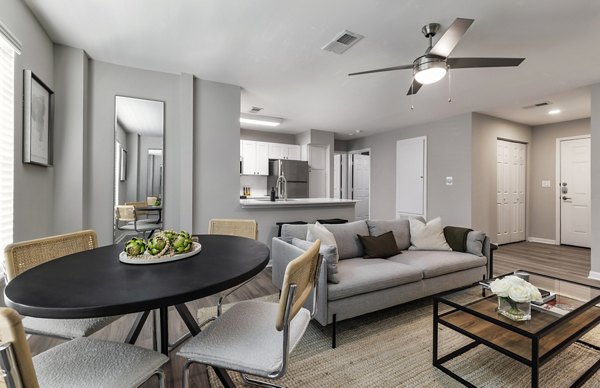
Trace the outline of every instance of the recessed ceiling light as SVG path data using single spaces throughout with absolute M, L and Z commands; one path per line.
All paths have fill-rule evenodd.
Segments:
M 240 114 L 240 123 L 253 125 L 273 127 L 279 126 L 283 120 L 279 118 L 264 116 L 254 115 Z
M 561 113 L 561 110 L 559 109 L 552 109 L 554 110 L 550 110 L 548 113 L 548 114 L 555 115 Z

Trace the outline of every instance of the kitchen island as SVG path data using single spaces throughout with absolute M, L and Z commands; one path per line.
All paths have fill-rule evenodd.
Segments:
M 281 222 L 304 221 L 309 223 L 313 223 L 318 219 L 325 219 L 338 218 L 345 219 L 351 222 L 355 220 L 355 200 L 324 198 L 297 198 L 272 202 L 265 198 L 253 198 L 249 199 L 240 199 L 240 208 L 244 218 L 257 220 L 259 230 L 258 235 L 258 239 L 270 246 L 272 238 L 277 236 L 278 228 L 276 223 Z

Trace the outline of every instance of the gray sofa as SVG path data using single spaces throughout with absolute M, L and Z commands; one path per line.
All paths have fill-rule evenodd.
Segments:
M 338 247 L 339 261 L 337 266 L 339 283 L 329 283 L 327 279 L 327 265 L 323 262 L 319 276 L 315 319 L 323 326 L 333 323 L 332 348 L 336 345 L 335 322 L 340 321 L 474 283 L 488 276 L 491 265 L 491 249 L 489 238 L 480 232 L 469 232 L 466 243 L 471 247 L 481 247 L 481 252 L 468 253 L 449 251 L 422 251 L 408 250 L 410 243 L 410 230 L 408 220 L 377 221 L 369 220 L 337 225 L 323 225 L 334 235 Z M 288 263 L 301 254 L 303 250 L 291 244 L 292 238 L 307 239 L 307 225 L 283 225 L 281 237 L 273 237 L 271 254 L 272 264 L 272 282 L 281 289 L 285 269 Z M 373 258 L 364 260 L 362 246 L 356 235 L 377 235 L 392 230 L 401 254 L 384 259 Z M 473 245 L 472 239 L 478 235 L 479 244 Z M 311 300 L 307 305 L 312 306 Z

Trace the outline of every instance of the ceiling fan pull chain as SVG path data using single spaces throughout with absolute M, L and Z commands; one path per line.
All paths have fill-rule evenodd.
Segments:
M 448 102 L 450 103 L 452 102 L 451 81 L 451 70 L 450 66 L 447 67 L 448 73 L 448 83 L 449 93 Z

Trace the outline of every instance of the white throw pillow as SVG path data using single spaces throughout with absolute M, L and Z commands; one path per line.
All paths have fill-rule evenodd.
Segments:
M 409 218 L 410 232 L 410 237 L 411 245 L 408 250 L 425 250 L 446 251 L 450 251 L 452 250 L 448 244 L 444 236 L 441 218 L 438 217 L 426 223 L 416 218 Z
M 314 224 L 309 224 L 307 230 L 307 235 L 306 240 L 310 242 L 314 242 L 318 239 L 321 240 L 321 245 L 330 245 L 336 247 L 335 257 L 332 261 L 336 263 L 338 262 L 339 258 L 336 240 L 332 232 L 331 232 L 322 225 L 317 222 Z

